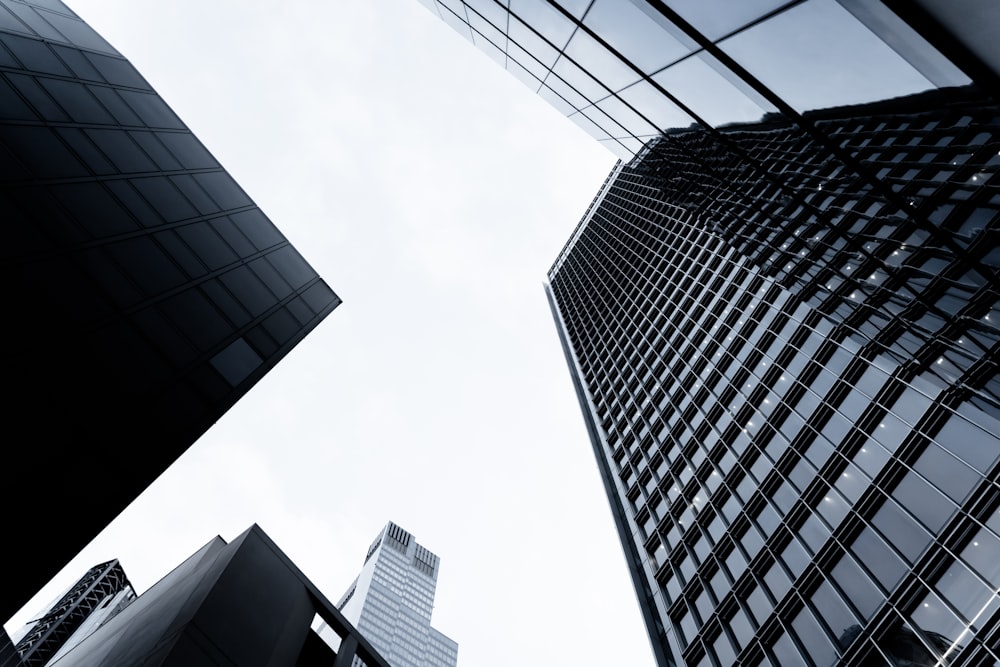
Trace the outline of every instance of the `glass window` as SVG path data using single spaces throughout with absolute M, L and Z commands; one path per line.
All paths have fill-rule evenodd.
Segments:
M 576 27 L 573 22 L 547 3 L 536 0 L 510 0 L 510 12 L 535 30 L 546 39 L 553 43 L 557 48 L 562 49 L 566 44 Z M 511 20 L 511 37 L 520 43 L 521 27 L 515 28 L 515 22 Z
M 671 0 L 670 7 L 706 37 L 714 41 L 722 37 L 786 3 L 788 0 L 741 0 L 735 3 L 728 0 Z
M 919 603 L 910 616 L 913 625 L 925 633 L 931 633 L 947 640 L 939 645 L 939 650 L 946 650 L 951 642 L 959 642 L 966 634 L 966 626 L 943 601 L 933 592 L 928 592 L 924 599 Z
M 778 562 L 774 562 L 764 574 L 764 579 L 770 592 L 775 599 L 780 601 L 785 595 L 791 587 L 792 583 L 788 575 Z
M 931 485 L 911 471 L 903 478 L 892 492 L 893 496 L 928 528 L 935 532 L 939 531 L 950 517 L 957 509 L 953 503 L 947 499 Z
M 994 589 L 985 585 L 982 581 L 960 562 L 954 562 L 945 572 L 936 583 L 935 587 L 942 597 L 961 613 L 967 622 L 981 627 L 1000 605 L 1000 599 Z
M 838 3 L 834 0 L 812 0 L 787 10 L 764 22 L 721 42 L 720 47 L 799 111 L 876 101 L 923 91 L 933 87 L 928 80 Z
M 684 112 L 647 81 L 641 81 L 619 92 L 620 97 L 639 113 L 653 123 L 658 130 L 666 130 L 690 127 L 695 122 L 693 118 Z
M 85 131 L 88 136 L 103 152 L 122 173 L 152 171 L 156 169 L 155 165 L 145 153 L 130 139 L 129 134 L 121 130 L 103 129 L 90 129 Z
M 802 657 L 789 635 L 784 633 L 773 643 L 772 650 L 777 664 L 782 665 L 800 665 L 804 662 Z
M 850 609 L 840 594 L 828 581 L 823 581 L 809 597 L 818 612 L 819 617 L 838 639 L 847 636 L 852 629 L 859 626 L 858 618 Z
M 913 467 L 940 490 L 958 503 L 962 502 L 973 488 L 981 481 L 982 476 L 974 470 L 962 463 L 935 444 L 930 444 L 917 460 Z
M 153 207 L 157 211 L 162 215 L 167 222 L 173 222 L 197 216 L 197 212 L 193 207 L 177 190 L 166 177 L 151 177 L 149 178 L 137 178 L 130 181 L 133 185 Z
M 110 245 L 108 249 L 114 259 L 136 283 L 147 296 L 153 296 L 182 284 L 187 279 L 177 267 L 149 237 L 141 236 Z
M 720 664 L 727 665 L 731 665 L 736 664 L 736 653 L 733 648 L 732 644 L 727 635 L 723 630 L 715 639 L 712 645 Z
M 43 86 L 54 99 L 71 115 L 73 120 L 81 123 L 110 124 L 115 121 L 112 117 L 97 101 L 90 93 L 87 87 L 78 82 L 44 78 L 40 80 Z
M 262 359 L 247 343 L 243 338 L 238 338 L 212 358 L 209 363 L 223 376 L 230 385 L 235 387 L 244 380 L 262 363 Z
M 636 137 L 651 137 L 659 133 L 658 129 L 651 125 L 649 121 L 643 118 L 623 101 L 616 96 L 610 96 L 598 102 L 597 107 L 618 124 L 626 129 L 628 133 Z M 586 109 L 585 113 L 590 113 Z
M 676 97 L 684 105 L 710 125 L 719 126 L 737 122 L 752 122 L 760 120 L 766 112 L 774 111 L 774 107 L 742 85 L 738 86 L 731 81 L 732 74 L 715 58 L 702 52 L 653 75 L 653 80 Z
M 875 532 L 870 527 L 866 527 L 860 532 L 851 545 L 851 551 L 857 556 L 858 560 L 866 565 L 886 590 L 892 590 L 908 568 L 903 562 Z M 877 514 L 876 523 L 884 525 L 886 521 L 880 521 Z M 890 532 L 894 533 L 898 532 L 892 526 L 888 526 Z
M 573 60 L 584 70 L 613 92 L 636 81 L 640 76 L 603 45 L 598 42 L 586 32 L 578 30 L 573 36 L 563 54 Z
M 584 18 L 584 24 L 625 58 L 645 73 L 650 74 L 675 61 L 692 50 L 696 45 L 665 19 L 660 13 L 643 3 L 622 2 L 618 0 L 596 0 Z
M 43 90 L 34 77 L 18 74 L 8 73 L 7 76 L 10 81 L 44 119 L 52 121 L 68 121 L 69 119 L 64 110 L 55 103 L 49 94 Z M 26 118 L 34 121 L 34 114 L 29 113 Z M 17 106 L 22 106 L 23 102 L 15 97 Z
M 805 550 L 797 540 L 793 539 L 784 548 L 781 553 L 781 559 L 791 573 L 792 578 L 795 579 L 804 571 L 809 564 L 811 560 L 809 556 Z
M 138 115 L 148 127 L 176 129 L 186 129 L 183 124 L 161 98 L 154 94 L 128 90 L 118 90 L 119 94 L 125 101 Z
M 961 553 L 962 559 L 967 563 L 995 589 L 1000 588 L 1000 558 L 996 555 L 1000 554 L 1000 539 L 990 531 L 986 529 L 980 529 Z
M 848 600 L 860 613 L 863 619 L 868 620 L 884 601 L 884 597 L 878 588 L 870 578 L 850 556 L 845 554 L 831 571 L 830 577 L 846 595 Z
M 4 35 L 4 43 L 24 65 L 25 68 L 32 71 L 66 76 L 70 76 L 70 73 L 62 63 L 52 52 L 45 43 L 39 40 L 10 35 Z
M 792 626 L 802 645 L 815 664 L 825 667 L 834 663 L 837 656 L 837 652 L 830 639 L 808 607 L 800 611 L 792 621 Z
M 758 625 L 762 625 L 773 611 L 773 604 L 761 586 L 756 586 L 746 598 L 746 607 L 756 621 Z

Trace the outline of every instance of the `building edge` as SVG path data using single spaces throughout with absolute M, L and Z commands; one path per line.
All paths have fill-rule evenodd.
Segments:
M 548 282 L 545 282 L 544 288 L 559 340 L 567 365 L 593 451 L 601 481 L 607 496 L 612 516 L 632 583 L 648 635 L 653 656 L 660 667 L 677 667 L 668 647 L 671 643 L 656 611 L 654 596 L 642 571 L 642 560 L 629 529 L 627 515 L 615 486 L 614 475 L 602 453 L 603 442 L 593 415 L 590 411 L 586 391 L 580 378 L 580 370 L 567 339 L 563 320 Z

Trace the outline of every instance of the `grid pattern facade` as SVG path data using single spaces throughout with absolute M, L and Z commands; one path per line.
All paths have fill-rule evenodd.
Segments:
M 5 467 L 35 491 L 27 518 L 17 527 L 25 575 L 14 583 L 3 608 L 8 617 L 341 302 L 333 292 L 127 60 L 60 1 L 0 0 L 0 214 L 4 220 L 0 277 L 7 289 L 2 345 L 5 379 L 14 390 L 4 403 L 4 420 L 10 433 L 29 433 L 45 447 L 13 446 L 5 451 Z M 48 549 L 32 530 L 58 533 L 66 551 Z M 7 505 L 23 503 L 22 485 L 8 485 Z M 82 477 L 102 481 L 100 493 L 79 483 Z
M 622 158 L 549 273 L 548 295 L 657 659 L 661 665 L 999 665 L 998 470 L 998 222 L 997 50 L 979 36 L 1000 17 L 985 5 L 975 18 L 945 3 L 860 0 L 756 0 L 749 2 L 666 0 L 423 0 L 433 11 Z
M 823 112 L 813 125 L 851 153 L 847 161 L 779 119 L 727 128 L 722 138 L 698 130 L 676 131 L 651 144 L 640 161 L 617 167 L 550 272 L 551 294 L 629 556 L 654 643 L 665 647 L 660 660 L 694 665 L 765 664 L 992 664 L 998 660 L 1000 495 L 996 484 L 1000 406 L 996 368 L 998 344 L 997 226 L 1000 193 L 993 179 L 1000 144 L 993 128 L 1000 109 L 966 88 Z
M 344 614 L 386 659 L 393 667 L 456 667 L 458 644 L 430 626 L 434 602 L 439 558 L 414 540 L 411 534 L 390 522 L 370 547 L 362 572 L 337 605 Z M 358 657 L 354 667 L 364 665 Z

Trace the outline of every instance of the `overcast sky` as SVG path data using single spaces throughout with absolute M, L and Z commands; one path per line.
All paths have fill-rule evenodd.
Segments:
M 367 547 L 387 520 L 397 522 L 442 559 L 433 625 L 459 643 L 459 663 L 465 667 L 524 665 L 646 665 L 654 662 L 543 290 L 544 275 L 616 160 L 613 156 L 414 0 L 72 0 L 67 3 L 135 65 L 345 302 L 332 314 L 10 622 L 11 631 L 96 562 L 117 557 L 140 593 L 216 534 L 229 540 L 256 521 L 328 597 L 337 600 L 361 568 Z

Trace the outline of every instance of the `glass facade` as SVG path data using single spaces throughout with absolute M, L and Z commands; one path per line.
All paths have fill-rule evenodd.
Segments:
M 390 521 L 369 548 L 362 571 L 337 605 L 343 614 L 393 667 L 456 667 L 458 644 L 430 626 L 440 559 L 414 540 L 411 534 Z M 364 667 L 361 658 L 355 658 L 354 667 Z
M 334 293 L 126 59 L 58 0 L 0 0 L 0 216 L 3 222 L 0 274 L 7 293 L 2 341 L 4 378 L 9 388 L 2 408 L 7 431 L 28 440 L 5 448 L 4 466 L 19 483 L 5 483 L 4 506 L 18 509 L 19 577 L 9 585 L 2 610 L 8 618 L 311 330 L 341 302 Z M 64 550 L 48 548 L 47 534 L 58 534 Z M 23 504 L 25 487 L 34 489 L 30 505 Z
M 984 6 L 974 20 L 945 3 L 845 0 L 718 2 L 675 0 L 440 0 L 424 3 L 621 156 L 619 161 L 549 272 L 548 294 L 657 660 L 662 665 L 1000 665 L 1000 489 L 997 484 L 1000 449 L 1000 283 L 1000 199 L 996 48 L 996 11 Z

